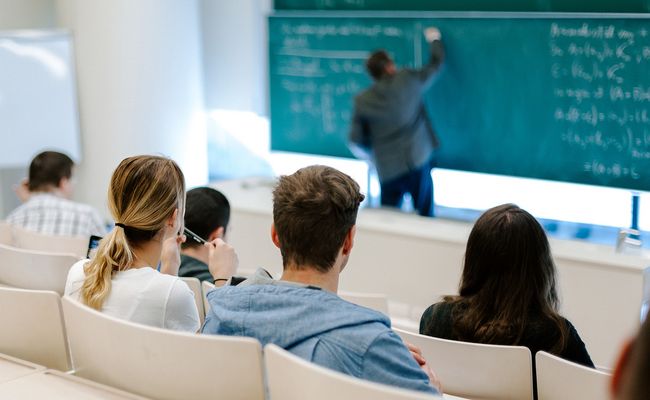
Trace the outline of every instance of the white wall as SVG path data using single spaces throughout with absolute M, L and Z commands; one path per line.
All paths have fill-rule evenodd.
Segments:
M 83 152 L 84 158 L 78 169 L 77 198 L 105 211 L 106 193 L 112 171 L 123 157 L 138 154 L 162 154 L 174 158 L 184 171 L 189 186 L 204 184 L 207 180 L 207 157 L 203 100 L 198 0 L 143 0 L 135 2 L 128 0 L 59 0 L 57 9 L 61 26 L 72 29 L 75 38 Z
M 207 158 L 204 110 L 220 109 L 250 111 L 262 115 L 267 115 L 267 40 L 266 17 L 271 9 L 272 0 L 243 0 L 239 1 L 205 0 L 143 0 L 135 2 L 126 0 L 0 0 L 0 30 L 36 28 L 51 29 L 59 27 L 71 29 L 75 38 L 75 44 L 83 160 L 77 169 L 77 200 L 92 204 L 106 214 L 105 197 L 110 175 L 117 163 L 126 156 L 139 153 L 163 153 L 179 161 L 190 186 L 204 184 L 207 179 Z M 22 169 L 0 174 L 0 214 L 4 216 L 16 204 L 12 193 L 6 189 L 24 174 Z
M 267 115 L 267 39 L 266 17 L 271 9 L 272 0 L 239 0 L 235 1 L 201 0 L 203 42 L 204 76 L 206 106 L 209 110 L 220 109 L 256 112 L 260 115 Z
M 0 31 L 8 31 L 22 29 L 51 29 L 55 27 L 55 0 L 0 0 Z M 0 219 L 5 218 L 3 217 L 20 203 L 11 189 L 12 185 L 16 184 L 20 179 L 26 175 L 27 164 L 23 167 L 19 168 L 6 168 L 0 169 Z M 11 138 L 5 136 L 5 133 L 0 132 L 0 140 L 11 140 Z

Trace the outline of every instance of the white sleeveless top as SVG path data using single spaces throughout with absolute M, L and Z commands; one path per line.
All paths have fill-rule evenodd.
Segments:
M 156 327 L 182 331 L 197 332 L 200 327 L 199 317 L 193 293 L 183 281 L 177 277 L 161 273 L 152 268 L 144 267 L 117 272 L 113 277 L 110 293 L 106 299 L 101 310 L 105 314 L 133 322 Z M 83 268 L 88 259 L 75 263 L 69 271 L 65 288 L 65 294 L 80 302 L 80 290 L 85 277 Z

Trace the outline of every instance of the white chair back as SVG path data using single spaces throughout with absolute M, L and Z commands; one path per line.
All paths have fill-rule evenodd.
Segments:
M 21 288 L 39 290 L 52 290 L 62 295 L 65 287 L 68 271 L 73 264 L 80 259 L 76 256 L 65 254 L 43 252 L 31 250 L 26 250 L 4 245 L 0 245 L 0 284 Z
M 89 237 L 83 236 L 69 236 L 49 235 L 31 231 L 17 226 L 13 228 L 13 246 L 23 249 L 42 251 L 46 252 L 72 254 L 81 259 L 86 257 L 89 243 Z
M 0 221 L 0 244 L 7 245 L 12 245 L 13 243 L 13 233 L 12 226 L 4 221 Z
M 13 380 L 34 373 L 45 370 L 45 367 L 38 365 L 13 357 L 4 354 L 0 354 L 0 386 L 5 382 Z
M 201 283 L 198 278 L 192 277 L 180 277 L 181 280 L 185 282 L 193 293 L 201 325 L 203 324 L 205 318 L 204 303 L 202 292 Z
M 206 316 L 210 310 L 210 306 L 208 301 L 207 298 L 207 293 L 216 287 L 215 286 L 215 285 L 207 281 L 203 281 L 202 284 L 202 297 L 204 305 L 204 312 Z
M 66 297 L 62 301 L 75 372 L 79 376 L 143 396 L 158 399 L 212 399 L 216 398 L 231 399 L 264 399 L 261 346 L 259 342 L 251 338 L 203 335 L 173 331 L 150 327 L 110 317 Z
M 27 290 L 12 288 L 0 287 L 0 352 L 9 355 L 54 369 L 65 371 L 71 370 L 71 364 L 61 305 L 61 298 L 57 293 L 50 291 Z
M 548 353 L 539 351 L 535 356 L 536 364 L 537 390 L 539 400 L 570 400 L 575 399 L 606 400 L 610 399 L 608 387 L 611 378 L 610 374 L 580 365 L 563 359 Z
M 529 400 L 533 398 L 532 356 L 528 348 L 519 346 L 508 346 L 486 345 L 441 339 L 417 334 L 393 328 L 404 340 L 421 348 L 423 355 L 440 380 L 444 391 L 452 395 L 470 398 L 512 400 Z
M 78 399 L 111 400 L 146 400 L 145 398 L 124 392 L 116 389 L 57 371 L 49 370 L 38 373 L 31 374 L 0 385 L 0 398 L 7 399 L 37 399 L 60 400 Z
M 367 293 L 347 292 L 343 291 L 339 291 L 338 295 L 345 300 L 358 305 L 378 311 L 384 314 L 388 315 L 388 301 L 387 296 L 383 294 Z
M 264 349 L 264 357 L 267 376 L 268 388 L 271 399 L 288 400 L 301 400 L 305 399 L 316 400 L 355 400 L 362 399 L 385 400 L 423 400 L 440 399 L 441 397 L 410 390 L 403 389 L 372 382 L 353 377 L 322 367 L 304 360 L 273 344 L 267 344 Z

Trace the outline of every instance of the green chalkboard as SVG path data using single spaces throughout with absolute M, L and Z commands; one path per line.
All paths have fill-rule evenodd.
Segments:
M 439 26 L 447 51 L 447 60 L 437 80 L 425 96 L 428 111 L 441 140 L 438 165 L 444 168 L 645 190 L 650 188 L 650 20 L 605 18 L 589 19 L 552 17 L 538 18 L 346 18 L 274 16 L 270 18 L 270 88 L 272 149 L 350 157 L 346 144 L 354 95 L 372 83 L 365 73 L 363 63 L 368 51 L 383 46 L 393 54 L 398 65 L 414 67 L 426 62 L 427 48 L 422 32 L 426 26 Z
M 273 7 L 277 10 L 351 10 L 359 11 L 368 10 L 400 10 L 423 11 L 536 11 L 577 12 L 616 12 L 639 13 L 650 12 L 650 0 L 438 0 L 434 1 L 430 0 L 275 0 Z

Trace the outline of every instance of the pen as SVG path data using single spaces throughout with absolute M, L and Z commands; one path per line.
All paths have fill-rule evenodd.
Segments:
M 184 229 L 184 233 L 195 241 L 202 244 L 207 244 L 208 242 L 190 230 L 186 227 Z

